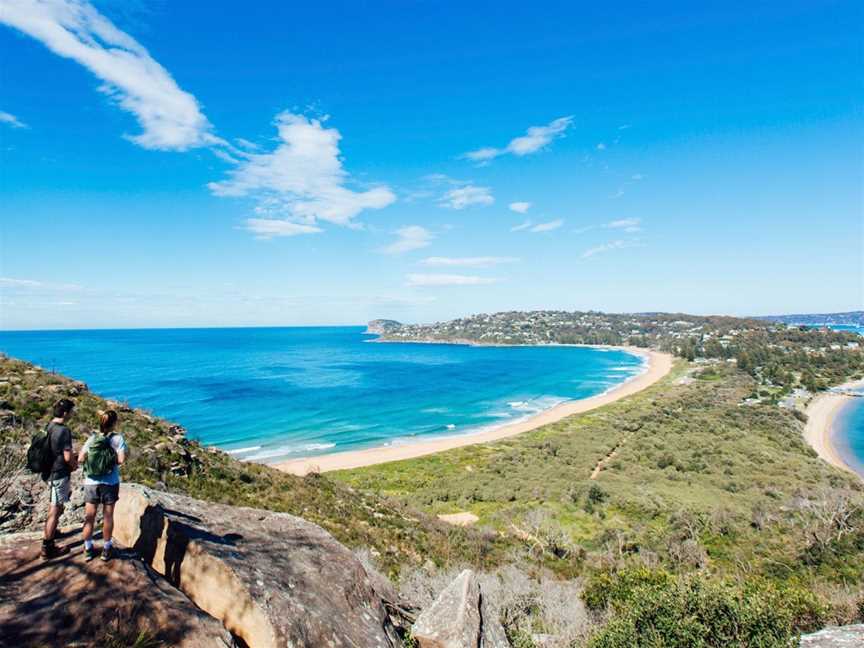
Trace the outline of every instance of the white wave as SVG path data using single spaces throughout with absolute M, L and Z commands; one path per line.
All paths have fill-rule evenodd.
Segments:
M 224 450 L 228 454 L 240 454 L 248 452 L 252 452 L 261 449 L 261 446 L 251 446 L 251 447 L 232 449 Z
M 456 425 L 454 424 L 447 424 L 445 429 L 452 430 L 456 428 Z
M 259 461 L 299 454 L 313 453 L 317 451 L 333 448 L 337 444 L 329 443 L 310 443 L 299 445 L 291 445 L 268 448 L 262 452 L 243 457 L 243 460 L 250 461 Z

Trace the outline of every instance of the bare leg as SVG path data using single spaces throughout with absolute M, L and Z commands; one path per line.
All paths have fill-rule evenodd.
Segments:
M 85 520 L 83 526 L 83 538 L 85 542 L 91 540 L 97 511 L 97 505 L 92 503 L 85 503 Z
M 103 529 L 102 534 L 104 543 L 112 540 L 114 522 L 113 520 L 113 516 L 115 505 L 113 504 L 103 504 Z
M 64 506 L 61 504 L 51 504 L 49 510 L 45 525 L 43 538 L 47 541 L 51 541 L 54 539 L 60 516 L 61 516 L 64 510 Z

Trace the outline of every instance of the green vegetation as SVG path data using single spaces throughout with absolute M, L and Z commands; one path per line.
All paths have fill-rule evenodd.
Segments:
M 428 457 L 336 473 L 333 477 L 359 490 L 376 492 L 437 514 L 468 510 L 481 517 L 479 524 L 520 543 L 522 560 L 534 561 L 563 577 L 615 574 L 638 565 L 664 569 L 670 579 L 698 573 L 698 580 L 675 580 L 676 586 L 652 604 L 656 588 L 646 590 L 647 602 L 667 611 L 694 601 L 706 606 L 708 593 L 731 606 L 745 591 L 754 594 L 750 604 L 772 611 L 770 592 L 814 592 L 819 621 L 847 622 L 861 616 L 855 605 L 864 592 L 864 491 L 860 480 L 821 461 L 802 439 L 802 423 L 791 411 L 764 403 L 745 403 L 757 381 L 731 364 L 714 365 L 708 373 L 679 361 L 671 375 L 646 391 L 613 404 L 497 443 L 464 447 Z M 776 635 L 815 627 L 802 616 L 781 611 L 765 622 Z M 652 645 L 691 645 L 686 643 L 614 643 L 612 637 L 626 637 L 631 620 L 612 605 L 613 630 L 597 646 Z M 596 465 L 614 451 L 595 479 L 590 479 Z M 744 605 L 735 614 L 751 617 L 755 610 Z M 729 643 L 724 645 L 787 645 L 780 643 Z
M 699 574 L 676 576 L 664 571 L 643 568 L 601 575 L 591 580 L 585 590 L 584 597 L 590 608 L 596 611 L 614 610 L 615 616 L 589 642 L 589 648 L 639 648 L 643 647 L 694 648 L 727 648 L 731 646 L 797 646 L 798 631 L 816 629 L 824 624 L 828 611 L 813 593 L 800 587 L 780 586 L 764 580 L 750 580 L 743 585 L 729 580 L 710 580 Z

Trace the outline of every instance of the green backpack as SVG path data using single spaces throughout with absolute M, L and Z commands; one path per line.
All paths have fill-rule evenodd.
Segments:
M 88 448 L 84 466 L 84 471 L 86 476 L 92 478 L 106 477 L 112 472 L 117 464 L 117 458 L 115 450 L 111 445 L 111 438 L 114 434 L 104 435 L 98 432 Z

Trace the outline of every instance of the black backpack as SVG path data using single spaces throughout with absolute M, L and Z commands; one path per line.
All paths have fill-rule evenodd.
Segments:
M 47 429 L 33 435 L 27 454 L 27 467 L 32 472 L 41 475 L 43 479 L 47 479 L 52 469 L 55 457 L 51 447 L 51 432 Z

